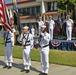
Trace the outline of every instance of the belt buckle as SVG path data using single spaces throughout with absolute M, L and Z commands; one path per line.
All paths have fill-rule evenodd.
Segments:
M 24 46 L 24 49 L 26 49 L 26 46 Z

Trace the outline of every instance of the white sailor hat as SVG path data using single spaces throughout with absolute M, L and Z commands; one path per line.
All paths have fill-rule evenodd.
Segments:
M 29 29 L 29 27 L 28 26 L 24 26 L 23 29 Z
M 49 17 L 50 18 L 52 18 L 51 14 Z
M 46 26 L 44 25 L 40 26 L 43 28 L 46 28 Z

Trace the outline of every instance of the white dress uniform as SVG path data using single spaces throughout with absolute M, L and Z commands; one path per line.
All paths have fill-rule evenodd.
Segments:
M 14 35 L 14 34 L 16 31 L 13 27 L 12 31 L 11 35 L 12 35 L 11 41 L 12 39 L 12 44 L 14 47 L 14 41 L 15 43 L 14 38 L 15 40 Z
M 40 53 L 41 61 L 42 69 L 42 73 L 44 73 L 48 74 L 49 66 L 49 56 L 48 58 L 49 54 L 49 47 L 50 35 L 50 34 L 46 32 L 44 33 L 39 34 L 42 36 L 40 43 Z
M 30 56 L 31 50 L 32 48 L 33 50 L 33 35 L 29 33 L 28 34 L 24 34 L 24 32 L 21 36 L 20 40 L 22 40 L 23 48 L 23 53 L 22 51 L 23 55 L 23 60 L 24 64 L 23 62 L 24 66 L 25 71 L 26 70 L 30 70 L 31 62 Z
M 53 40 L 53 33 L 55 22 L 53 20 L 49 20 L 48 22 L 49 26 L 49 30 L 50 36 L 50 40 Z
M 66 23 L 66 31 L 67 37 L 67 41 L 70 40 L 71 40 L 72 36 L 72 27 L 73 21 L 74 20 L 70 19 L 65 21 Z
M 35 29 L 33 28 L 32 27 L 31 32 L 34 38 L 35 33 Z
M 13 45 L 12 42 L 12 38 L 11 40 L 13 33 L 12 35 L 11 31 L 5 31 L 4 34 L 4 38 L 5 44 L 4 49 L 5 61 L 7 66 L 12 66 L 13 59 L 12 58 L 12 49 Z
M 44 23 L 43 21 L 38 21 L 38 25 L 39 27 L 38 32 L 39 36 L 41 32 L 41 26 L 45 24 Z

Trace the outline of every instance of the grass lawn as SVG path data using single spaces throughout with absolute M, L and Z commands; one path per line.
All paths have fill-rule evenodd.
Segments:
M 49 54 L 50 63 L 54 64 L 67 65 L 76 67 L 76 52 L 74 51 L 68 51 L 54 50 L 50 50 L 50 56 Z M 22 48 L 19 46 L 14 46 L 13 52 L 13 56 L 16 58 L 18 58 L 22 59 Z M 31 52 L 31 57 L 32 61 L 40 61 L 40 59 L 39 50 L 37 49 L 33 49 L 32 54 Z M 3 44 L 3 39 L 0 39 L 0 56 L 3 56 L 4 55 Z

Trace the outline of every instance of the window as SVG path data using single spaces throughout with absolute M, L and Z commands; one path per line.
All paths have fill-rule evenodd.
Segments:
M 54 10 L 58 10 L 57 6 L 57 2 L 54 2 Z
M 53 11 L 57 10 L 57 2 L 48 2 L 48 11 Z
M 24 15 L 23 14 L 23 10 L 21 9 L 19 9 L 20 16 Z
M 51 10 L 54 10 L 54 5 L 52 1 L 51 6 Z
M 24 23 L 21 23 L 22 27 L 26 26 L 28 24 Z
M 27 8 L 27 15 L 30 15 L 30 8 Z
M 27 15 L 27 9 L 25 8 L 23 8 L 23 16 Z
M 35 7 L 32 7 L 31 9 L 32 15 L 35 15 Z
M 38 8 L 37 7 L 34 7 L 30 8 L 30 15 L 34 15 L 39 11 L 35 10 Z
M 40 6 L 39 6 L 37 7 L 36 8 L 36 13 L 40 13 Z
M 35 15 L 36 13 L 36 6 L 34 9 Z
M 34 14 L 38 13 L 40 14 L 40 6 L 36 6 L 36 7 L 27 8 L 23 8 L 19 9 L 20 16 L 32 15 L 36 15 Z
M 30 8 L 30 15 L 32 15 L 32 8 Z

